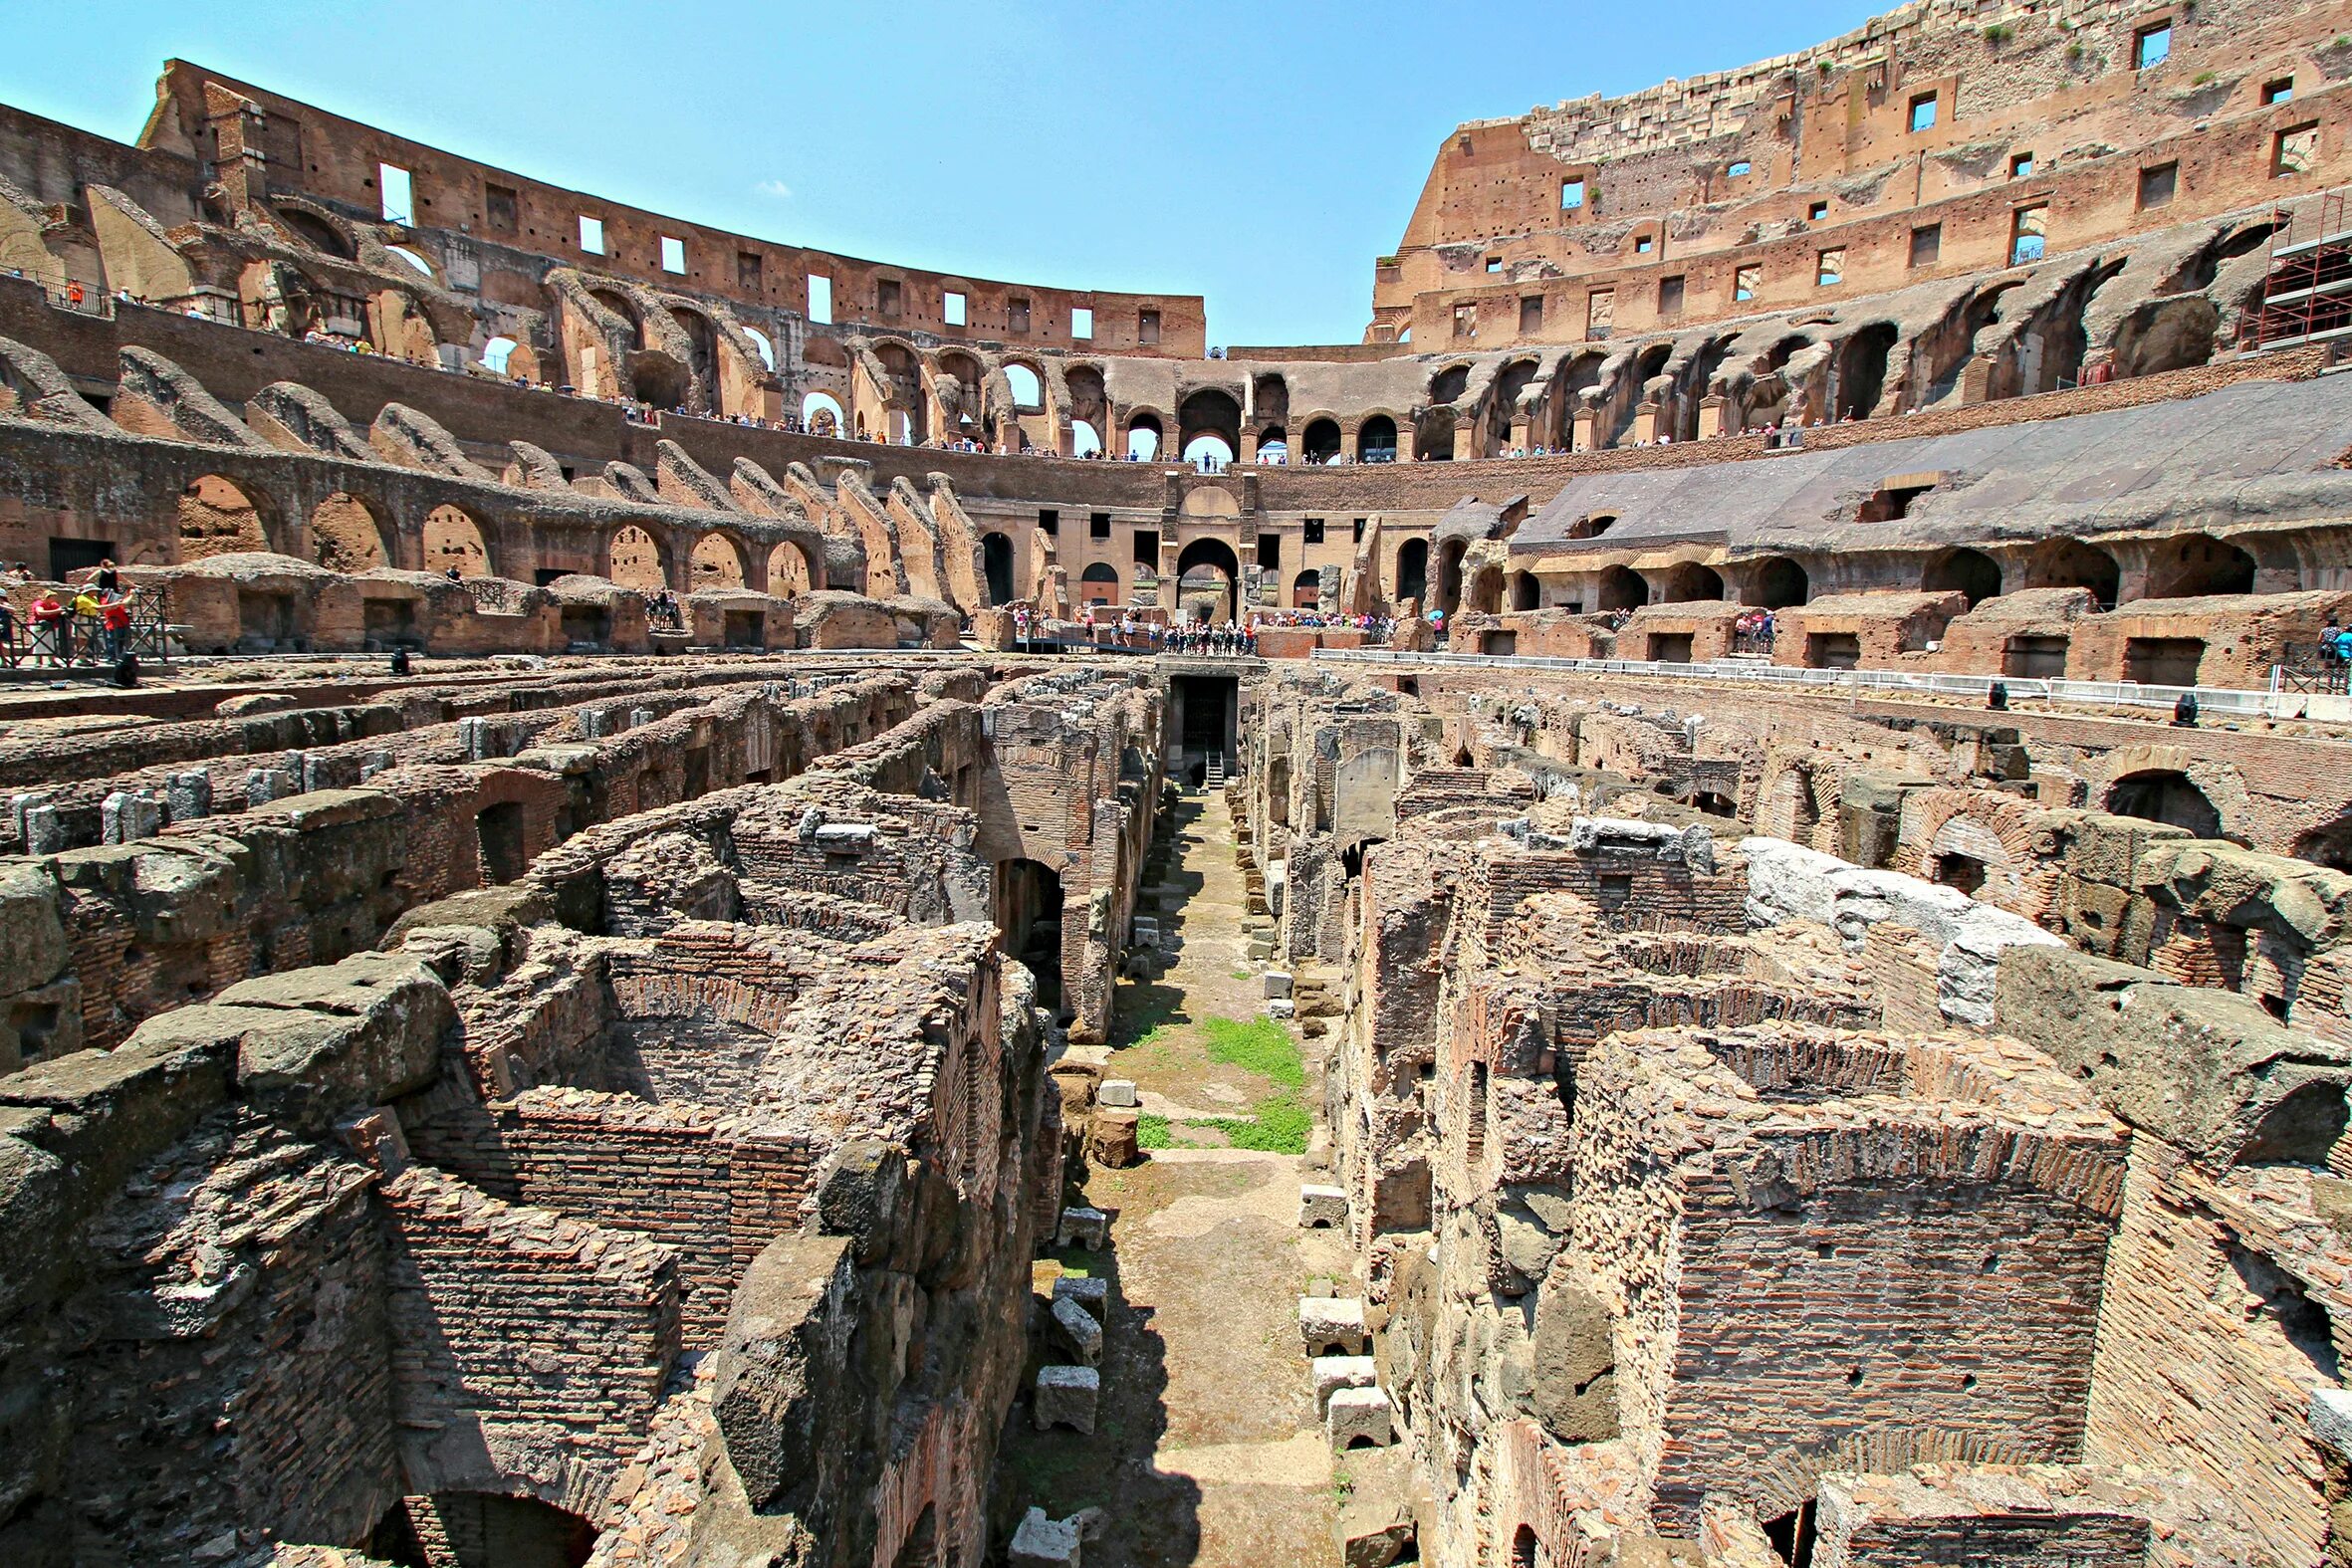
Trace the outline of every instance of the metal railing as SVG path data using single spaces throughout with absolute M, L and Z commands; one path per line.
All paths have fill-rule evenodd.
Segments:
M 1387 665 L 1431 665 L 1650 676 L 1893 695 L 1911 693 L 1984 699 L 1999 682 L 2012 700 L 2037 699 L 2060 703 L 2174 709 L 2183 695 L 2192 696 L 2204 714 L 2262 717 L 2293 700 L 2283 692 L 2208 687 L 1860 669 L 1838 670 L 1795 666 L 1449 653 L 1400 653 L 1382 650 L 1317 649 L 1310 656 L 1317 661 Z
M 2334 646 L 2323 643 L 2289 643 L 2282 648 L 2278 664 L 2274 668 L 2272 686 L 2274 691 L 2336 695 L 2344 695 L 2352 685 L 2352 666 Z
M 23 669 L 90 667 L 115 664 L 124 652 L 146 662 L 162 663 L 172 657 L 168 597 L 161 590 L 146 590 L 133 599 L 129 624 L 111 636 L 96 617 L 74 614 L 55 621 L 35 623 L 14 615 L 0 641 L 0 668 Z

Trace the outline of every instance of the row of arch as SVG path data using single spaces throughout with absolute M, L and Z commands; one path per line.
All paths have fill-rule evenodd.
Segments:
M 424 514 L 407 549 L 377 504 L 341 489 L 321 500 L 307 515 L 308 558 L 327 569 L 352 573 L 394 567 L 465 577 L 519 576 L 515 563 L 495 560 L 491 535 L 474 515 L 453 503 L 436 504 Z M 758 543 L 719 529 L 700 534 L 686 547 L 680 576 L 671 574 L 673 547 L 662 534 L 636 524 L 622 524 L 601 535 L 594 561 L 584 568 L 622 585 L 638 589 L 745 587 L 786 595 L 808 592 L 821 579 L 822 565 L 811 560 L 801 544 L 788 540 L 762 551 Z M 203 474 L 185 486 L 177 502 L 176 559 L 184 562 L 237 553 L 301 554 L 299 544 L 238 482 L 218 474 Z M 542 577 L 560 573 L 541 567 Z

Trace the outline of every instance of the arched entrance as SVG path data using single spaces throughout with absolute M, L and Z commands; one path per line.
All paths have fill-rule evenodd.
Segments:
M 1756 574 L 1753 591 L 1748 601 L 1758 607 L 1776 609 L 1805 603 L 1809 597 L 1809 578 L 1804 568 L 1791 559 L 1781 557 L 1768 560 Z
M 1604 612 L 1636 609 L 1648 602 L 1648 584 L 1638 573 L 1623 565 L 1613 565 L 1603 571 L 1598 579 L 1595 608 Z
M 659 544 L 648 532 L 634 525 L 624 525 L 613 532 L 610 543 L 608 579 L 620 585 L 648 592 L 658 591 L 667 585 Z
M 739 588 L 746 584 L 746 568 L 741 553 L 727 536 L 714 533 L 706 536 L 697 543 L 689 558 L 689 589 L 724 587 Z
M 984 574 L 990 602 L 999 605 L 1009 603 L 1016 597 L 1015 582 L 1015 551 L 1013 541 L 1003 533 L 991 531 L 982 537 Z
M 1292 584 L 1291 605 L 1295 608 L 1312 609 L 1318 607 L 1320 596 L 1320 572 L 1313 568 L 1307 568 L 1296 573 Z
M 2206 794 L 2184 774 L 2169 770 L 2150 770 L 2125 775 L 2111 784 L 2105 795 L 2105 809 L 2112 813 L 2178 826 L 2199 838 L 2216 839 L 2223 837 L 2221 813 Z
M 1999 564 L 1984 553 L 1971 549 L 1956 549 L 1944 553 L 1933 560 L 1923 574 L 1922 587 L 1929 592 L 1959 591 L 1971 609 L 1984 600 L 2001 592 L 2001 572 Z
M 2026 563 L 2026 586 L 2040 588 L 2082 587 L 2090 591 L 2098 608 L 2111 609 L 2117 601 L 2121 570 L 2113 558 L 2103 551 L 2074 539 L 2048 540 L 2033 550 Z
M 1724 584 L 1721 575 L 1711 567 L 1699 562 L 1682 562 L 1666 572 L 1661 599 L 1665 602 L 1679 602 L 1724 599 Z
M 475 520 L 461 509 L 447 504 L 436 507 L 426 515 L 422 532 L 423 567 L 430 572 L 443 575 L 454 568 L 460 577 L 493 575 L 485 540 Z
M 389 563 L 380 528 L 369 506 L 352 495 L 338 491 L 316 506 L 309 521 L 315 560 L 321 565 L 336 571 L 354 573 L 383 567 Z
M 2150 551 L 2146 597 L 2163 599 L 2251 592 L 2257 563 L 2248 553 L 2233 544 L 2202 534 L 2189 534 L 2165 541 Z
M 1524 569 L 1511 574 L 1511 608 L 1515 611 L 1530 611 L 1540 607 L 1540 584 L 1533 574 Z
M 1339 456 L 1341 449 L 1341 433 L 1338 424 L 1330 418 L 1317 418 L 1307 423 L 1302 436 L 1302 454 L 1305 462 L 1311 465 L 1328 465 Z
M 1220 621 L 1238 619 L 1239 561 L 1231 548 L 1216 538 L 1200 538 L 1185 546 L 1178 556 L 1178 601 L 1185 618 L 1198 621 Z
M 242 489 L 223 476 L 207 474 L 186 485 L 177 502 L 178 560 L 188 561 L 227 554 L 266 553 L 271 549 L 260 510 Z
M 1130 418 L 1126 447 L 1127 454 L 1132 460 L 1151 461 L 1158 457 L 1162 443 L 1162 426 L 1157 416 L 1149 413 L 1139 413 Z
M 1398 436 L 1395 420 L 1385 414 L 1376 414 L 1364 419 L 1358 427 L 1357 454 L 1360 463 L 1393 463 L 1396 457 Z
M 776 546 L 770 553 L 768 562 L 768 592 L 780 596 L 795 596 L 809 592 L 814 587 L 807 559 L 798 545 L 789 542 Z
M 801 418 L 804 429 L 812 434 L 828 437 L 838 435 L 845 427 L 846 422 L 840 403 L 830 392 L 813 391 L 805 395 L 802 406 Z
M 1080 588 L 1081 602 L 1092 605 L 1115 606 L 1120 602 L 1120 584 L 1116 568 L 1107 562 L 1097 561 L 1087 565 L 1081 573 Z

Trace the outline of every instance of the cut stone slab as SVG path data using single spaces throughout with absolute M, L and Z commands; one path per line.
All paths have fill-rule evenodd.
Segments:
M 1321 1356 L 1310 1359 L 1310 1368 L 1318 1414 L 1325 1411 L 1333 1394 L 1344 1389 L 1372 1388 L 1377 1386 L 1376 1359 L 1369 1356 Z
M 1331 1395 L 1325 1409 L 1326 1432 L 1332 1447 L 1341 1451 L 1361 1444 L 1384 1449 L 1393 1443 L 1392 1407 L 1386 1393 L 1376 1388 L 1358 1388 L 1336 1389 Z
M 1294 977 L 1287 972 L 1273 971 L 1264 976 L 1265 997 L 1271 1001 L 1294 997 Z
M 1044 1431 L 1058 1423 L 1088 1436 L 1093 1433 L 1100 1386 L 1099 1372 L 1093 1367 L 1070 1365 L 1048 1365 L 1040 1369 L 1033 1396 L 1033 1415 L 1037 1429 Z
M 1302 1344 L 1308 1356 L 1361 1355 L 1369 1351 L 1363 1304 L 1361 1298 L 1300 1297 L 1299 1302 L 1299 1319 Z
M 1116 1108 L 1134 1108 L 1138 1103 L 1137 1085 L 1132 1080 L 1114 1079 L 1104 1079 L 1100 1085 L 1097 1094 L 1098 1104 Z
M 1011 1568 L 1080 1568 L 1081 1532 L 1076 1519 L 1057 1520 L 1049 1517 L 1042 1508 L 1031 1506 L 1014 1534 L 1008 1560 Z
M 1060 1247 L 1079 1245 L 1091 1250 L 1099 1250 L 1106 1243 L 1108 1217 L 1104 1212 L 1090 1207 L 1066 1208 L 1062 1211 L 1056 1244 Z
M 1063 1275 L 1056 1279 L 1053 1288 L 1053 1299 L 1057 1305 L 1065 1300 L 1074 1302 L 1100 1323 L 1106 1321 L 1108 1289 L 1108 1279 L 1100 1276 Z
M 1301 1185 L 1298 1225 L 1303 1229 L 1326 1228 L 1346 1229 L 1349 1209 L 1347 1194 L 1337 1186 Z
M 1097 1368 L 1100 1362 L 1104 1327 L 1075 1299 L 1064 1296 L 1054 1300 L 1052 1314 L 1060 1338 L 1080 1365 Z
M 1269 1000 L 1266 1005 L 1266 1009 L 1269 1016 L 1276 1019 L 1289 1019 L 1295 1015 L 1295 1005 L 1288 999 Z

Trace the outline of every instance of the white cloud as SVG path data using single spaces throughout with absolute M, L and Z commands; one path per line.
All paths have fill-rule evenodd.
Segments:
M 794 194 L 790 186 L 780 179 L 770 179 L 759 182 L 754 188 L 756 193 L 778 199 L 790 199 Z

